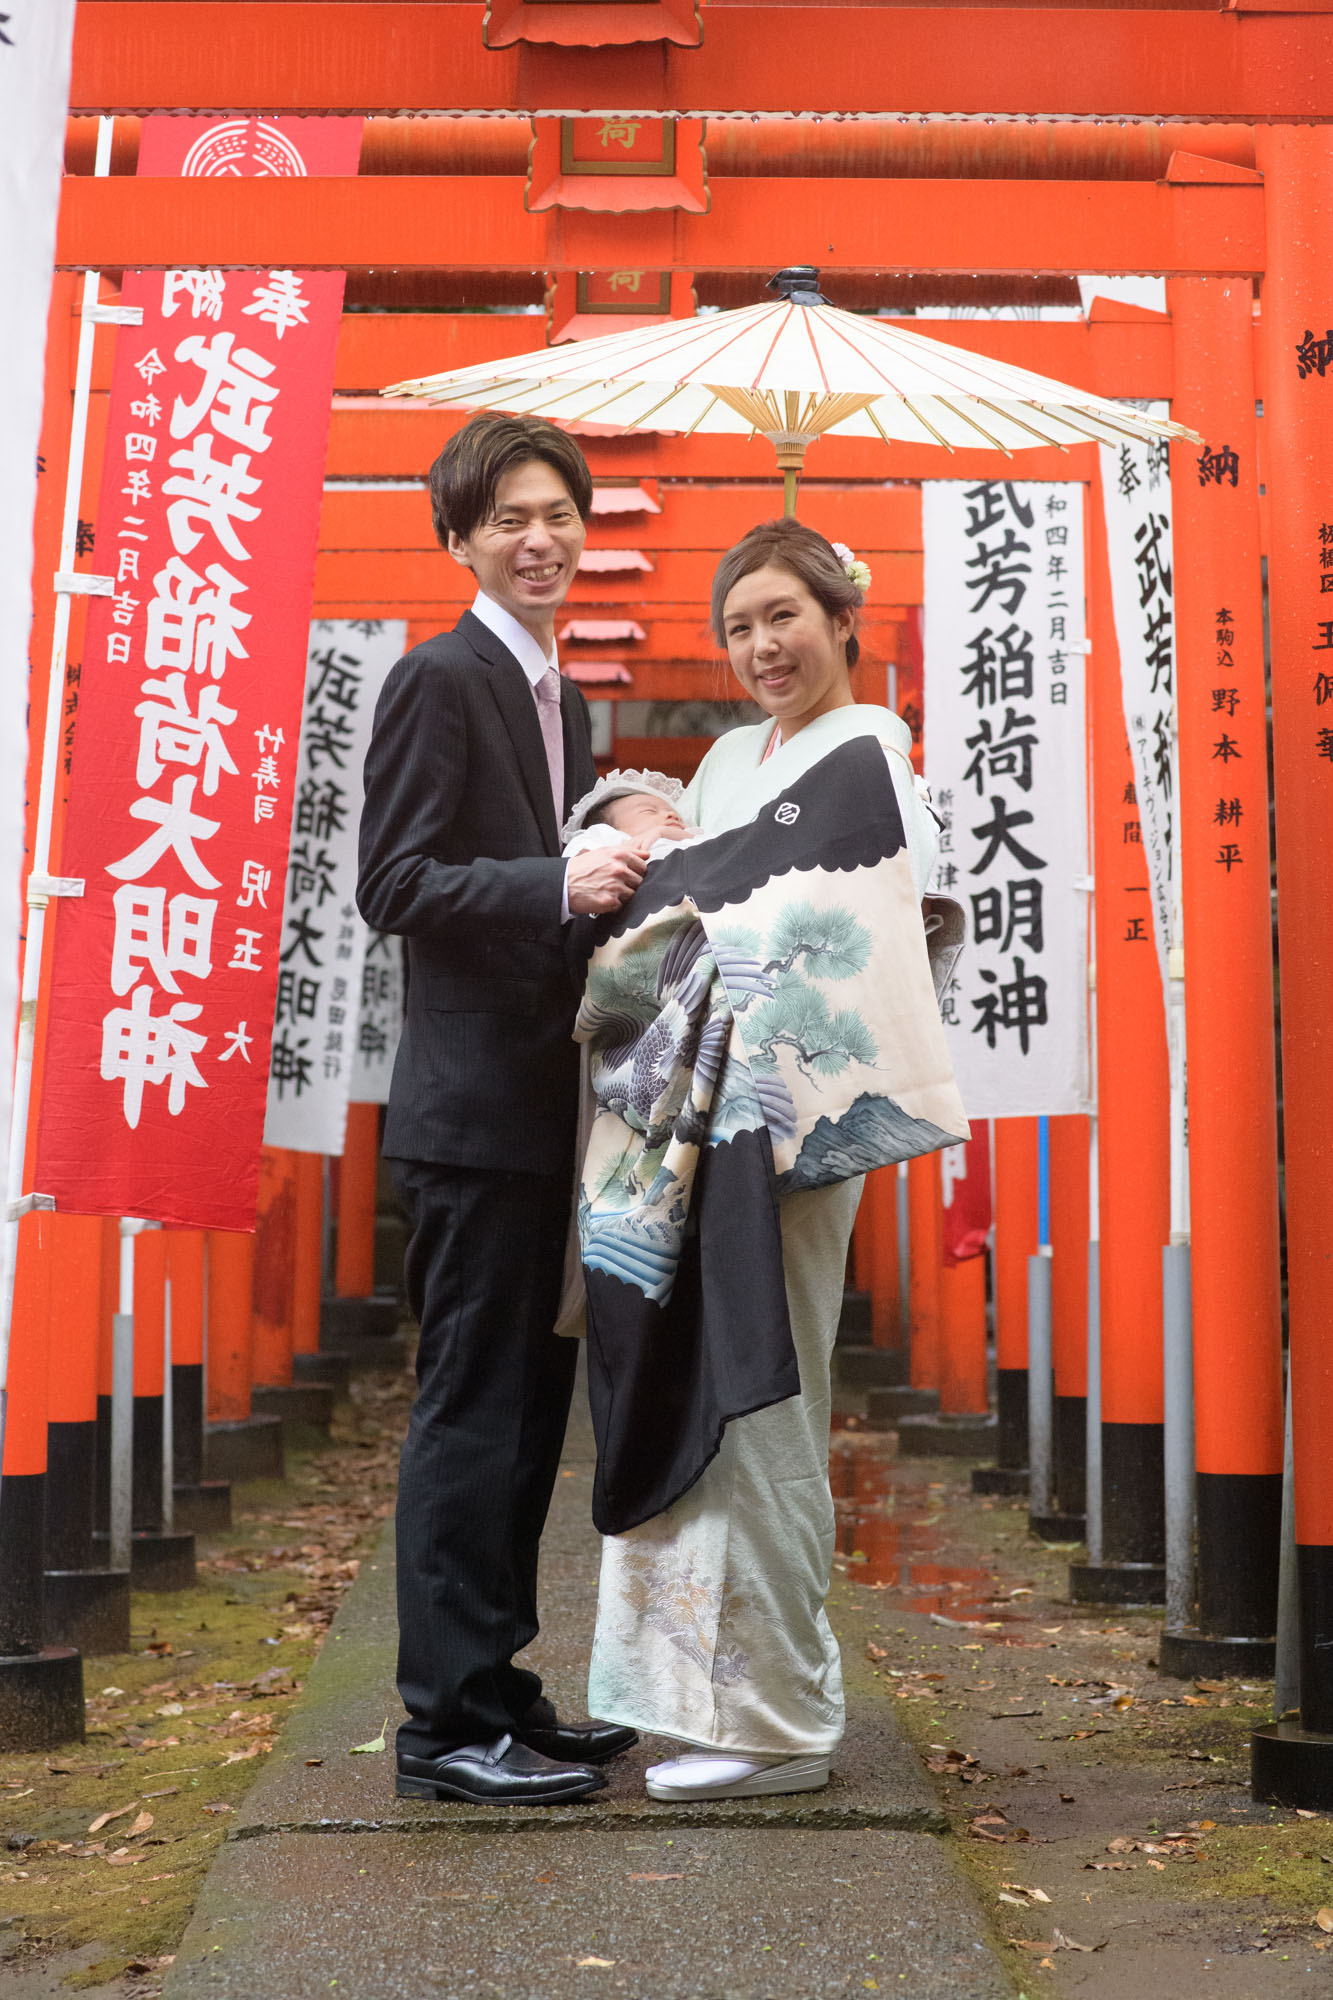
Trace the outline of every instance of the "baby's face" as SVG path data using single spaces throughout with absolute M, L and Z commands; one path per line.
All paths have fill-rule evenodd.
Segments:
M 647 836 L 651 839 L 684 837 L 692 831 L 676 810 L 656 793 L 641 792 L 615 798 L 605 809 L 604 817 L 614 828 L 632 838 Z

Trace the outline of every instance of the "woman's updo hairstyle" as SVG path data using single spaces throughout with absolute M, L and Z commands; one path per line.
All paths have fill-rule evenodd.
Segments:
M 717 644 L 725 650 L 724 605 L 734 586 L 746 576 L 769 565 L 785 569 L 799 580 L 830 617 L 849 609 L 859 612 L 865 594 L 850 578 L 830 543 L 819 533 L 791 517 L 758 524 L 721 557 L 713 580 L 711 596 L 711 628 Z M 859 659 L 859 642 L 854 628 L 846 647 L 847 666 L 854 667 Z

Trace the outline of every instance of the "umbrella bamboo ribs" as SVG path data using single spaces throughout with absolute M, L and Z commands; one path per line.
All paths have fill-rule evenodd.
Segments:
M 772 302 L 665 323 L 394 384 L 381 393 L 440 405 L 545 416 L 570 428 L 592 423 L 623 431 L 653 430 L 691 436 L 696 432 L 748 432 L 771 441 L 783 479 L 785 513 L 795 514 L 798 482 L 810 444 L 829 432 L 940 446 L 945 452 L 980 447 L 1010 455 L 1025 448 L 1133 440 L 1203 442 L 1194 432 L 1030 371 L 988 359 L 874 318 L 841 310 L 822 299 L 814 267 L 788 267 L 769 283 L 781 295 Z

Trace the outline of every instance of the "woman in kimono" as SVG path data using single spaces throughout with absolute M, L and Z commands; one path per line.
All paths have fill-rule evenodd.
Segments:
M 836 1531 L 828 1477 L 831 1355 L 841 1310 L 848 1245 L 863 1183 L 857 1178 L 780 1198 L 783 1268 L 802 1393 L 729 1423 L 717 1455 L 679 1501 L 637 1528 L 604 1539 L 596 1631 L 590 1673 L 590 1713 L 682 1743 L 682 1754 L 648 1771 L 650 1797 L 695 1800 L 814 1790 L 823 1787 L 845 1724 L 840 1652 L 824 1611 Z M 924 895 L 936 850 L 937 825 L 913 777 L 909 728 L 885 707 L 856 703 L 848 672 L 858 659 L 857 618 L 869 572 L 808 527 L 788 519 L 757 526 L 721 559 L 712 588 L 712 628 L 746 694 L 765 711 L 767 720 L 723 735 L 707 753 L 681 804 L 710 835 L 745 825 L 770 800 L 852 738 L 872 736 L 882 744 L 902 816 L 916 891 Z

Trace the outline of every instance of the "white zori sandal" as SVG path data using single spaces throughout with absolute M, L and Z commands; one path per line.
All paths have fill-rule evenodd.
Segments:
M 649 1798 L 669 1801 L 723 1799 L 795 1793 L 821 1789 L 829 1783 L 830 1769 L 828 1756 L 802 1755 L 785 1757 L 750 1755 L 714 1750 L 688 1752 L 646 1770 L 646 1788 Z

